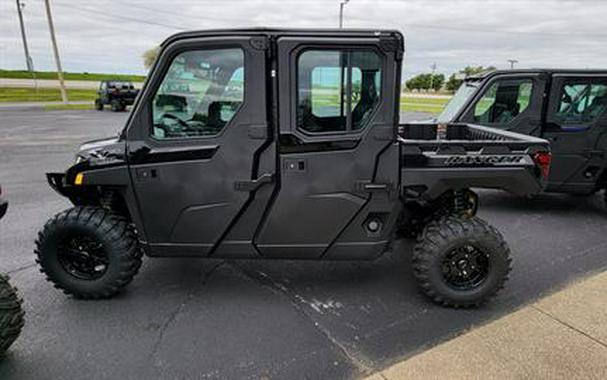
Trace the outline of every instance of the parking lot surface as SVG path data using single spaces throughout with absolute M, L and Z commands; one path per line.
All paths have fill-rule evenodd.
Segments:
M 183 259 L 148 259 L 125 293 L 111 300 L 81 301 L 64 295 L 47 282 L 34 264 L 33 241 L 46 219 L 69 206 L 68 202 L 53 192 L 45 183 L 44 172 L 64 170 L 72 161 L 79 142 L 112 134 L 121 128 L 128 114 L 90 111 L 0 111 L 0 183 L 10 203 L 8 215 L 0 222 L 0 271 L 8 272 L 24 299 L 27 322 L 22 335 L 0 363 L 0 379 L 81 378 L 93 379 L 178 378 L 240 378 L 333 379 L 362 377 L 482 323 L 509 312 L 581 276 L 607 269 L 607 212 L 600 196 L 582 197 L 548 194 L 525 200 L 499 191 L 480 191 L 480 215 L 498 227 L 512 248 L 514 270 L 505 290 L 490 304 L 478 310 L 450 310 L 433 305 L 416 289 L 409 263 L 412 241 L 403 240 L 389 253 L 373 262 L 238 261 Z M 422 115 L 403 115 L 415 119 Z

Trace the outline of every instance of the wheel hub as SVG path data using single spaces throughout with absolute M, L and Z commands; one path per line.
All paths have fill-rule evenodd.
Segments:
M 58 260 L 64 270 L 77 278 L 84 280 L 95 280 L 101 277 L 106 272 L 109 261 L 109 258 L 103 244 L 93 237 L 81 235 L 66 238 L 58 247 Z
M 485 280 L 488 275 L 489 269 L 489 256 L 483 251 L 469 244 L 465 244 L 452 250 L 445 258 L 442 265 L 442 276 L 449 286 L 462 290 L 469 290 L 479 285 Z

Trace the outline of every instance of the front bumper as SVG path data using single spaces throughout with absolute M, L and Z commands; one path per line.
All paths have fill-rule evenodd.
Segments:
M 69 197 L 73 194 L 73 186 L 66 184 L 66 173 L 46 173 L 47 180 L 50 186 L 59 194 L 65 197 L 71 198 Z

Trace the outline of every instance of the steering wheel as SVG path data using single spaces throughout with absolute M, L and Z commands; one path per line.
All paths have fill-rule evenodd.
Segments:
M 177 121 L 179 125 L 184 126 L 182 127 L 188 128 L 189 126 L 186 121 L 185 121 L 178 117 L 172 114 L 168 113 L 165 113 L 161 115 L 160 119 L 165 119 L 165 118 Z

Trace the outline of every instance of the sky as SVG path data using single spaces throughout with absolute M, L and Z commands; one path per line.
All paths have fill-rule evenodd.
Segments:
M 428 71 L 434 62 L 438 72 L 448 75 L 468 65 L 509 68 L 508 59 L 518 59 L 517 68 L 546 67 L 607 68 L 607 0 L 565 0 L 500 0 L 352 0 L 344 7 L 344 24 L 345 28 L 398 29 L 405 34 L 404 78 Z M 129 0 L 125 1 L 113 0 L 80 1 L 76 0 L 50 0 L 64 71 L 145 74 L 142 57 L 144 51 L 157 45 L 170 35 L 178 31 L 255 26 L 286 27 L 338 27 L 339 0 Z M 35 69 L 46 71 L 55 70 L 44 4 L 44 0 L 22 0 L 26 32 Z M 25 69 L 25 61 L 17 14 L 16 0 L 0 0 L 0 69 Z

